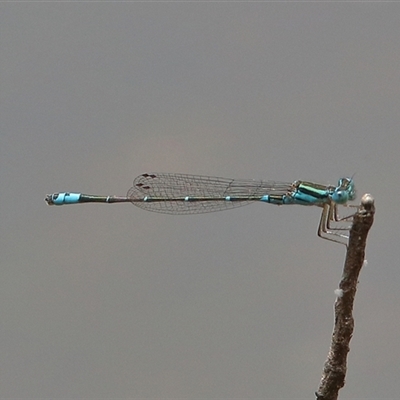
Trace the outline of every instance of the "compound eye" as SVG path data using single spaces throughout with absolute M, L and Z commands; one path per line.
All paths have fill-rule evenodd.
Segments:
M 338 204 L 342 204 L 347 202 L 348 198 L 347 192 L 339 190 L 335 192 L 334 192 L 332 196 L 332 200 L 336 203 Z

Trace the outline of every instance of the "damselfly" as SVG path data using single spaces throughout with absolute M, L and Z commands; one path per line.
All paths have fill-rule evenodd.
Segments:
M 321 238 L 344 244 L 343 239 L 349 238 L 344 232 L 350 227 L 333 226 L 335 222 L 351 219 L 351 216 L 339 219 L 338 210 L 338 205 L 345 205 L 356 198 L 355 186 L 352 178 L 343 178 L 339 179 L 337 186 L 319 184 L 298 180 L 291 183 L 269 181 L 241 180 L 204 176 L 169 173 L 146 173 L 137 177 L 134 181 L 126 196 L 107 196 L 89 195 L 80 193 L 64 192 L 46 195 L 45 201 L 50 205 L 59 205 L 96 202 L 103 203 L 112 203 L 129 202 L 139 207 L 149 211 L 168 214 L 195 214 L 212 212 L 234 208 L 258 201 L 278 205 L 288 205 L 292 204 L 321 207 L 322 211 L 317 233 Z

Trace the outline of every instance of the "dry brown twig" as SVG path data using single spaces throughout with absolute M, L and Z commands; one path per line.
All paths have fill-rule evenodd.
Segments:
M 318 391 L 315 393 L 317 400 L 337 400 L 339 390 L 344 386 L 347 367 L 347 355 L 349 351 L 349 345 L 354 329 L 354 320 L 352 315 L 354 300 L 357 288 L 358 278 L 361 269 L 365 261 L 365 251 L 367 235 L 373 223 L 375 210 L 373 197 L 366 193 L 361 200 L 361 205 L 354 217 L 350 232 L 345 263 L 341 280 L 337 292 L 337 298 L 335 304 L 335 319 L 334 328 L 331 345 L 326 362 L 325 361 L 323 372 Z

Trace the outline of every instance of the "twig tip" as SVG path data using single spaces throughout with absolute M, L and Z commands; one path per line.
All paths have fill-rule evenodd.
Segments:
M 367 193 L 368 194 L 364 194 L 361 199 L 361 205 L 362 205 L 364 209 L 369 210 L 374 207 L 374 199 L 372 195 Z

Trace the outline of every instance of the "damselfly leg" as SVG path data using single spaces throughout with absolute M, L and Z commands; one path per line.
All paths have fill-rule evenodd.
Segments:
M 342 223 L 345 221 L 351 221 L 354 216 L 354 214 L 349 215 L 344 217 L 339 217 L 338 206 L 335 202 L 323 204 L 323 208 L 317 234 L 321 238 L 338 243 L 343 244 L 347 247 L 347 241 L 349 237 L 347 233 L 351 228 L 351 226 L 332 225 L 335 223 Z M 342 205 L 345 207 L 359 208 L 355 205 Z

